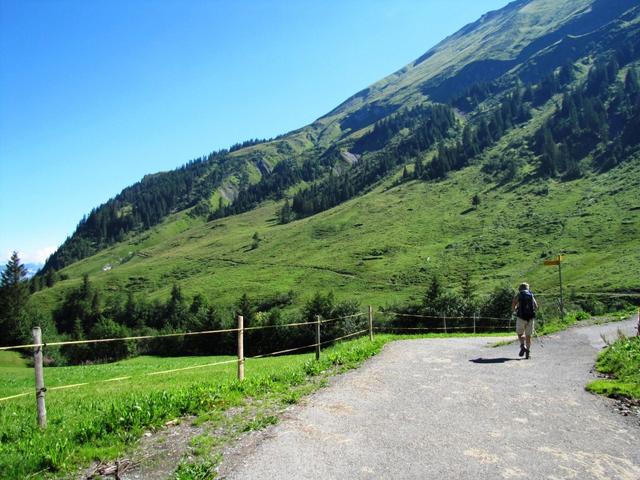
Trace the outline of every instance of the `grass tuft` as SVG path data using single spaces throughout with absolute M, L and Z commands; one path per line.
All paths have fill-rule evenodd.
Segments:
M 599 356 L 596 365 L 597 371 L 607 375 L 611 378 L 597 380 L 587 385 L 587 390 L 596 393 L 609 396 L 622 396 L 636 399 L 640 399 L 640 337 L 625 337 L 621 335 L 619 339 L 607 347 Z

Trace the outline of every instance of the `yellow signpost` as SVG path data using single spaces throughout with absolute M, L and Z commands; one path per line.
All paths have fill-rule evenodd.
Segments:
M 544 260 L 544 266 L 553 266 L 557 265 L 559 270 L 559 277 L 560 299 L 560 306 L 561 316 L 564 321 L 564 310 L 563 299 L 562 276 L 562 263 L 564 259 L 564 255 L 558 255 L 556 258 L 548 260 Z

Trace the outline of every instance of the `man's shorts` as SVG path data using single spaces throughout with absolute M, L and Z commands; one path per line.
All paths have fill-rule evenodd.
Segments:
M 517 335 L 521 335 L 525 334 L 527 336 L 532 336 L 534 323 L 535 320 L 533 319 L 527 321 L 517 317 L 516 322 L 516 331 Z

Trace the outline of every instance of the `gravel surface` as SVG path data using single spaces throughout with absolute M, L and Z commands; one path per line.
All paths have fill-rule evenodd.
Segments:
M 474 479 L 640 479 L 640 427 L 636 417 L 624 417 L 615 411 L 611 400 L 587 393 L 583 386 L 595 376 L 591 372 L 597 354 L 604 344 L 601 335 L 613 341 L 619 328 L 631 335 L 635 322 L 627 322 L 576 328 L 543 338 L 543 347 L 535 339 L 530 360 L 519 360 L 517 344 L 488 349 L 496 338 L 431 339 L 394 342 L 386 346 L 382 353 L 358 369 L 334 379 L 329 386 L 288 411 L 279 425 L 248 435 L 227 451 L 219 471 L 222 478 L 230 479 Z

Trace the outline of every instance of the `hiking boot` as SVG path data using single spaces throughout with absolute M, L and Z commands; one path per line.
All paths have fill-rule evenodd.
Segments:
M 525 351 L 526 355 L 525 358 L 528 359 L 530 358 L 530 349 L 526 349 L 525 347 Z
M 526 347 L 523 345 L 525 344 L 521 344 L 519 353 L 519 357 L 520 357 L 524 356 L 527 351 Z

